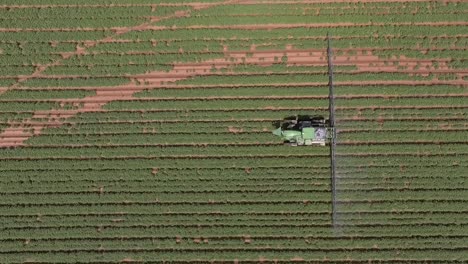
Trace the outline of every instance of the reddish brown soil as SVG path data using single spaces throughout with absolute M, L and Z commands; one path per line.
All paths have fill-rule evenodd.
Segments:
M 23 145 L 25 141 L 32 135 L 28 131 L 32 131 L 33 135 L 38 135 L 46 127 L 56 127 L 62 124 L 62 120 L 70 117 L 77 113 L 76 111 L 68 113 L 55 113 L 56 110 L 50 110 L 48 116 L 48 121 L 45 125 L 32 122 L 33 120 L 44 116 L 35 114 L 32 118 L 24 120 L 24 123 L 18 126 L 11 126 L 5 129 L 0 135 L 0 147 L 10 147 Z M 131 31 L 146 30 L 153 22 L 188 15 L 186 12 L 176 12 L 175 14 L 159 18 L 156 18 L 137 26 L 125 28 L 114 28 L 115 34 L 102 40 L 88 42 L 85 47 L 77 45 L 75 53 L 64 53 L 62 56 L 63 60 L 67 59 L 76 54 L 82 54 L 88 47 L 92 47 L 100 43 L 111 42 L 118 36 Z M 80 113 L 89 112 L 100 108 L 108 102 L 118 99 L 124 99 L 131 98 L 133 93 L 144 90 L 143 88 L 132 90 L 125 90 L 125 84 L 118 93 L 114 92 L 109 93 L 101 88 L 96 90 L 96 95 L 85 98 L 87 99 L 92 98 L 100 100 L 99 102 L 86 102 L 80 109 Z M 60 65 L 62 60 L 58 60 L 49 64 L 41 65 L 33 74 L 19 78 L 17 82 L 9 88 L 14 88 L 18 86 L 26 80 L 40 76 L 45 70 L 52 66 Z M 192 4 L 193 7 L 200 9 L 221 5 L 238 3 L 238 0 L 230 0 L 209 5 L 205 4 Z M 128 85 L 135 86 L 134 78 Z M 0 32 L 5 31 L 10 31 L 7 29 L 0 29 Z M 15 32 L 23 30 L 12 30 Z

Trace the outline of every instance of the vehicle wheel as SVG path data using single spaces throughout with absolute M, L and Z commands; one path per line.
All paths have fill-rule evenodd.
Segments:
M 319 116 L 315 117 L 314 116 L 311 120 L 316 123 L 320 123 L 324 124 L 326 122 L 324 118 L 325 117 Z

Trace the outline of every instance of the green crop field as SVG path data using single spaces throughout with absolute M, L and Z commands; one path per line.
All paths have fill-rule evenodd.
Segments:
M 22 0 L 0 0 L 0 263 L 409 263 L 468 263 L 468 2 L 464 0 L 342 0 L 196 0 Z M 328 115 L 327 32 L 332 36 L 337 137 L 336 156 L 336 224 L 332 222 L 332 196 L 329 147 L 289 147 L 271 133 L 274 122 L 295 114 Z

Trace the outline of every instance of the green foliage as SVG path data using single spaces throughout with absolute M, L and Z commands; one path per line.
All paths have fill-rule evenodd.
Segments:
M 83 98 L 87 96 L 94 95 L 95 93 L 94 91 L 80 90 L 74 90 L 69 89 L 65 90 L 47 90 L 39 91 L 41 90 L 36 91 L 26 90 L 10 90 L 0 95 L 0 99 L 48 99 L 71 98 Z
M 81 78 L 59 79 L 30 79 L 22 83 L 22 86 L 27 87 L 70 87 L 91 86 L 114 86 L 128 83 L 129 79 L 124 77 L 106 78 L 94 78 Z
M 23 133 L 41 133 L 27 139 L 26 146 L 0 149 L 0 263 L 85 263 L 94 261 L 109 263 L 157 261 L 162 262 L 302 262 L 466 262 L 466 206 L 467 202 L 466 159 L 466 85 L 377 85 L 383 81 L 465 81 L 467 39 L 462 26 L 434 26 L 431 22 L 466 22 L 467 3 L 457 1 L 342 2 L 308 1 L 227 2 L 223 0 L 133 0 L 46 0 L 24 1 L 3 0 L 1 5 L 19 5 L 23 7 L 1 6 L 0 12 L 0 70 L 0 133 L 8 128 Z M 376 82 L 373 86 L 336 84 L 337 158 L 337 227 L 331 225 L 331 188 L 328 147 L 286 147 L 271 134 L 274 121 L 296 114 L 328 115 L 327 66 L 290 66 L 301 54 L 294 50 L 305 50 L 324 62 L 327 32 L 331 33 L 335 56 L 349 57 L 349 64 L 334 66 L 336 82 Z M 173 83 L 146 85 L 135 94 L 128 91 L 136 86 L 125 76 L 154 71 L 171 71 L 174 63 L 187 63 L 186 69 L 178 71 L 193 76 Z M 84 111 L 84 106 L 51 102 L 46 99 L 81 98 L 95 94 L 80 87 L 112 87 L 110 95 L 131 94 L 132 100 L 127 97 Z M 414 69 L 445 70 L 445 61 L 455 73 L 432 73 L 428 76 L 405 73 L 349 73 L 362 69 L 357 63 L 367 58 L 401 71 L 410 70 L 405 61 L 425 61 L 429 66 L 419 63 Z M 73 109 L 78 113 L 56 126 L 38 111 Z M 251 29 L 211 29 L 207 26 L 297 24 L 295 28 Z M 208 62 L 202 75 L 193 74 L 189 65 L 214 59 L 236 64 L 217 68 Z M 366 26 L 301 27 L 302 24 L 341 23 L 374 23 Z M 44 72 L 13 87 L 20 80 L 4 76 L 28 75 L 48 63 Z M 249 64 L 246 59 L 268 57 L 276 62 L 270 66 Z M 126 34 L 124 28 L 142 24 L 151 20 L 151 26 L 168 26 L 154 29 L 132 28 Z M 287 96 L 321 96 L 316 99 L 286 99 Z M 0 134 L 0 140 L 18 140 L 14 134 Z M 75 28 L 72 32 L 50 30 L 46 28 Z M 83 54 L 66 57 L 78 49 Z M 24 29 L 17 32 L 5 32 L 10 28 Z M 440 97 L 445 94 L 459 94 L 455 97 Z M 428 22 L 424 25 L 416 25 L 409 22 Z M 90 76 L 81 79 L 66 75 Z M 219 97 L 213 101 L 201 97 Z
M 310 96 L 323 95 L 328 95 L 328 87 L 316 87 L 312 88 L 307 86 L 301 87 L 291 87 L 283 86 L 285 87 L 251 86 L 243 87 L 231 88 L 218 88 L 174 89 L 149 89 L 135 94 L 135 97 L 139 97 L 143 98 L 148 97 L 175 97 L 179 98 L 190 97 L 199 97 L 222 96 L 295 96 L 306 95 Z

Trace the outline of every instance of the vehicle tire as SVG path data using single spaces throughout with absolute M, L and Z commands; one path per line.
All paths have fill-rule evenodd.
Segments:
M 324 117 L 322 116 L 315 116 L 317 117 L 313 117 L 311 118 L 312 122 L 318 123 L 325 124 L 326 121 Z

